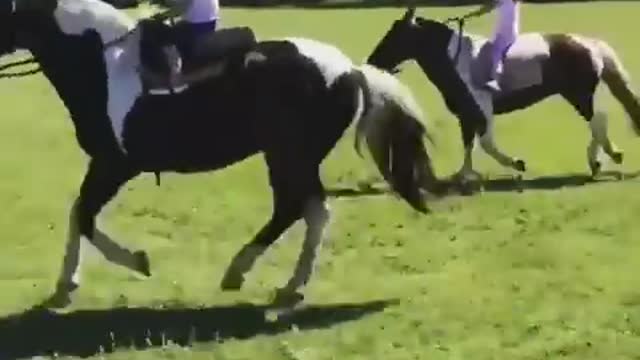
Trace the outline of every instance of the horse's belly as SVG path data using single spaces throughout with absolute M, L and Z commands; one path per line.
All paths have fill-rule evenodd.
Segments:
M 163 171 L 194 172 L 218 169 L 242 160 L 258 152 L 258 147 L 253 135 L 251 122 L 236 112 L 224 107 L 216 108 L 210 104 L 189 104 L 192 106 L 173 104 L 169 101 L 152 101 L 145 104 L 136 105 L 127 119 L 124 137 L 128 155 L 145 171 Z

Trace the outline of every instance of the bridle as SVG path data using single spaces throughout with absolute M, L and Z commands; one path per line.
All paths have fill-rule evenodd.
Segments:
M 464 34 L 464 28 L 466 21 L 465 17 L 453 17 L 445 20 L 443 23 L 446 24 L 453 22 L 456 22 L 458 27 L 458 39 L 456 52 L 453 61 L 454 65 L 458 65 L 459 56 L 461 52 L 462 48 L 462 38 Z

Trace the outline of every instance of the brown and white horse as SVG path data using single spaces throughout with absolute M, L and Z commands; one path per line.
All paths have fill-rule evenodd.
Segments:
M 504 114 L 529 107 L 552 95 L 559 95 L 566 99 L 589 124 L 592 137 L 587 149 L 589 166 L 594 176 L 600 171 L 601 165 L 597 157 L 600 147 L 615 163 L 623 163 L 623 153 L 609 138 L 607 132 L 608 117 L 603 108 L 597 104 L 597 96 L 603 80 L 629 116 L 634 132 L 640 136 L 640 102 L 638 96 L 631 88 L 629 78 L 615 51 L 604 41 L 573 34 L 552 34 L 528 33 L 520 35 L 505 56 L 503 72 L 499 80 L 501 92 L 493 93 L 483 88 L 484 77 L 488 72 L 491 48 L 491 42 L 480 36 L 455 31 L 445 23 L 415 16 L 415 7 L 409 7 L 403 17 L 395 21 L 368 58 L 368 63 L 391 72 L 397 72 L 397 66 L 406 60 L 415 60 L 432 83 L 436 86 L 443 97 L 449 110 L 457 116 L 460 121 L 465 152 L 464 163 L 457 174 L 464 181 L 479 175 L 472 167 L 472 153 L 476 134 L 483 150 L 502 165 L 521 171 L 526 171 L 525 161 L 508 155 L 497 148 L 494 138 L 493 115 Z

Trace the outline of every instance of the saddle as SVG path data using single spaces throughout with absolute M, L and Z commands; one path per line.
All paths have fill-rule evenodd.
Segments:
M 203 36 L 191 46 L 186 46 L 177 41 L 176 31 L 181 31 L 180 22 L 175 26 L 168 25 L 163 22 L 151 19 L 147 19 L 140 22 L 142 33 L 140 48 L 140 54 L 141 64 L 144 70 L 141 75 L 144 92 L 149 94 L 155 91 L 172 93 L 185 88 L 196 82 L 220 75 L 227 71 L 242 60 L 243 55 L 249 51 L 257 44 L 257 40 L 252 30 L 247 27 L 226 28 L 213 31 Z M 181 72 L 187 80 L 179 89 L 171 89 L 168 82 L 171 66 L 163 49 L 169 45 L 176 49 L 183 64 Z
M 534 33 L 529 33 L 518 36 L 516 40 L 508 49 L 502 60 L 502 73 L 499 74 L 498 81 L 503 91 L 514 91 L 541 84 L 543 80 L 543 64 L 550 56 L 549 47 L 546 41 L 540 34 Z M 492 58 L 492 42 L 484 38 L 476 37 L 478 38 L 471 38 L 472 46 L 471 52 L 472 57 L 470 67 L 472 78 L 475 86 L 481 87 L 488 79 Z

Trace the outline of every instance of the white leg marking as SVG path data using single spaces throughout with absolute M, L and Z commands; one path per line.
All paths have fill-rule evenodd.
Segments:
M 311 277 L 316 256 L 322 241 L 323 236 L 330 217 L 330 211 L 325 201 L 314 198 L 307 203 L 304 213 L 304 219 L 307 226 L 303 247 L 301 252 L 293 275 L 285 287 L 285 289 L 293 292 L 305 285 Z
M 596 110 L 593 117 L 589 123 L 590 129 L 592 134 L 592 138 L 600 145 L 609 156 L 615 156 L 615 154 L 621 152 L 614 143 L 612 143 L 608 135 L 608 115 L 605 111 L 601 110 Z
M 473 151 L 475 144 L 475 138 L 470 147 L 465 147 L 464 152 L 464 156 L 463 163 L 460 169 L 454 174 L 453 178 L 464 182 L 468 181 L 477 180 L 481 179 L 481 175 L 473 169 Z
M 594 136 L 592 138 L 587 148 L 588 163 L 593 175 L 596 175 L 600 170 L 600 166 L 598 156 L 599 158 L 600 146 Z
M 480 138 L 480 144 L 483 150 L 501 165 L 507 167 L 513 167 L 516 160 L 499 150 L 495 142 L 494 135 L 494 127 L 493 120 L 491 119 L 487 121 L 487 127 L 486 131 Z
M 69 213 L 69 224 L 67 238 L 67 242 L 64 256 L 62 269 L 58 279 L 55 292 L 50 298 L 45 301 L 46 306 L 57 308 L 66 306 L 71 302 L 70 295 L 80 284 L 81 242 L 77 221 L 77 206 L 78 200 L 76 199 Z
M 608 113 L 606 109 L 606 104 L 604 100 L 606 95 L 603 84 L 602 83 L 597 86 L 594 96 L 594 114 L 592 118 L 589 122 L 589 126 L 592 134 L 592 138 L 602 147 L 606 154 L 610 156 L 614 161 L 618 162 L 622 157 L 620 149 L 610 140 L 608 133 Z
M 76 200 L 73 205 L 69 215 L 69 220 L 66 249 L 64 257 L 62 270 L 59 278 L 58 285 L 59 288 L 63 287 L 66 288 L 79 286 L 80 282 L 80 274 L 79 272 L 81 260 L 81 238 L 79 232 L 77 221 L 77 206 L 78 200 Z
M 61 273 L 58 280 L 55 293 L 47 301 L 48 306 L 57 307 L 64 307 L 70 303 L 70 295 L 80 284 L 80 274 L 82 257 L 81 244 L 83 239 L 88 241 L 95 246 L 98 251 L 110 262 L 123 266 L 135 271 L 141 271 L 139 259 L 130 251 L 120 246 L 97 228 L 93 240 L 80 235 L 77 220 L 77 208 L 79 200 L 76 198 L 69 215 L 68 238 Z
M 97 228 L 94 230 L 94 238 L 89 240 L 100 252 L 104 257 L 108 261 L 115 264 L 120 265 L 134 271 L 141 271 L 139 260 L 134 253 L 118 244 L 107 235 Z

